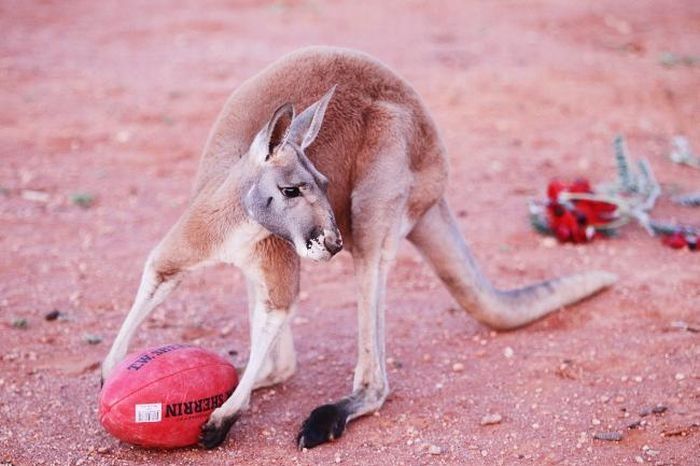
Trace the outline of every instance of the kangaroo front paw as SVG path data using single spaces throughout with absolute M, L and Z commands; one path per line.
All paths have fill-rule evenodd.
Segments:
M 227 417 L 217 423 L 211 419 L 202 426 L 199 438 L 199 445 L 207 449 L 212 449 L 217 447 L 223 443 L 226 438 L 229 431 L 238 418 L 237 414 L 232 416 Z
M 312 448 L 323 443 L 337 439 L 343 434 L 346 425 L 348 414 L 346 410 L 334 404 L 323 405 L 313 410 L 309 416 L 304 422 L 297 437 L 297 444 L 299 449 L 308 448 Z

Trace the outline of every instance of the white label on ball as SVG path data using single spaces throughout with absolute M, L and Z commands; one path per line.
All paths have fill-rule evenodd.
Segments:
M 149 404 L 135 404 L 135 422 L 139 423 L 160 422 L 162 418 L 162 403 L 151 403 Z

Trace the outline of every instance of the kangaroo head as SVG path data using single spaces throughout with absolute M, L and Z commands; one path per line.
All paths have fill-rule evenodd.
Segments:
M 303 151 L 315 140 L 320 129 L 326 109 L 335 89 L 335 85 L 318 101 L 296 116 L 291 104 L 287 103 L 277 109 L 270 120 L 256 136 L 246 155 L 252 159 L 254 167 L 251 186 L 244 197 L 244 205 L 249 216 L 269 231 L 293 244 L 299 256 L 316 260 L 327 260 L 342 249 L 342 240 L 327 195 L 328 179 L 314 167 Z

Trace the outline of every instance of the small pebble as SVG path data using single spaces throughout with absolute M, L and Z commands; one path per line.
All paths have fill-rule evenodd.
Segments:
M 58 310 L 54 309 L 46 314 L 44 317 L 46 321 L 53 321 L 57 319 L 61 314 L 62 313 Z
M 685 379 L 685 375 L 681 373 L 677 373 L 676 375 L 675 373 L 675 378 L 677 381 L 681 381 L 681 380 Z
M 501 423 L 502 419 L 502 416 L 498 413 L 495 413 L 486 415 L 481 419 L 480 424 L 483 426 L 488 425 L 492 425 Z
M 100 343 L 102 341 L 102 337 L 98 335 L 92 334 L 86 334 L 83 336 L 83 340 L 87 343 L 91 345 L 95 345 Z
M 627 429 L 632 430 L 642 426 L 643 425 L 643 421 L 641 420 L 637 420 L 627 425 Z
M 544 238 L 541 241 L 542 246 L 546 248 L 554 248 L 557 244 L 557 240 L 553 237 L 548 236 Z
M 455 372 L 460 372 L 464 370 L 464 365 L 461 363 L 457 362 L 452 365 L 452 370 Z
M 651 408 L 646 408 L 640 411 L 639 415 L 642 417 L 645 417 L 651 414 L 661 414 L 667 411 L 667 407 L 662 405 L 658 405 Z
M 428 453 L 432 455 L 438 455 L 442 454 L 442 448 L 436 445 L 430 445 L 429 450 L 428 448 Z
M 27 319 L 23 318 L 14 318 L 11 323 L 12 327 L 19 329 L 25 329 L 28 327 L 28 323 Z
M 613 431 L 611 432 L 599 432 L 594 434 L 593 438 L 598 440 L 609 441 L 619 441 L 623 439 L 623 434 L 619 432 Z
M 504 349 L 503 353 L 506 358 L 512 358 L 514 355 L 514 350 L 509 346 Z
M 108 447 L 99 447 L 97 450 L 98 453 L 101 454 L 105 454 L 110 452 L 110 448 Z

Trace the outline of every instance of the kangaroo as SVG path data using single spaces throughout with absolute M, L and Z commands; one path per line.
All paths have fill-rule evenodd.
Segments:
M 497 290 L 480 271 L 444 198 L 448 171 L 447 155 L 433 119 L 413 88 L 382 63 L 363 53 L 339 48 L 311 47 L 288 54 L 242 84 L 228 99 L 206 142 L 191 199 L 184 213 L 148 256 L 135 300 L 102 366 L 103 381 L 126 353 L 128 345 L 138 326 L 190 271 L 208 264 L 223 262 L 238 266 L 246 276 L 249 305 L 251 348 L 248 364 L 234 393 L 202 426 L 199 444 L 208 449 L 222 444 L 235 420 L 247 408 L 252 390 L 286 381 L 297 369 L 290 320 L 298 302 L 300 257 L 324 262 L 344 248 L 352 254 L 358 287 L 358 357 L 351 394 L 336 402 L 315 408 L 302 424 L 295 441 L 299 448 L 310 448 L 340 437 L 351 420 L 380 409 L 389 392 L 385 362 L 385 292 L 387 277 L 401 240 L 406 237 L 430 264 L 457 302 L 478 321 L 494 329 L 509 330 L 524 326 L 566 305 L 587 297 L 616 282 L 613 273 L 594 271 L 554 279 L 513 290 Z

